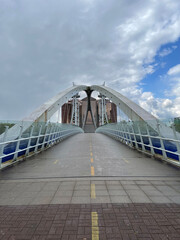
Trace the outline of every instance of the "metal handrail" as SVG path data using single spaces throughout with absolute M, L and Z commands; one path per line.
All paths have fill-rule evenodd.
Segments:
M 158 153 L 158 155 L 161 159 L 171 163 L 177 166 L 180 166 L 180 140 L 176 138 L 176 133 L 174 133 L 174 139 L 172 138 L 163 137 L 160 132 L 156 133 L 156 136 L 148 134 L 150 129 L 146 129 L 147 134 L 142 134 L 139 125 L 138 128 L 138 133 L 135 133 L 134 130 L 133 125 L 129 126 L 128 124 L 123 123 L 121 124 L 107 124 L 98 128 L 95 132 L 100 132 L 111 136 L 121 141 L 126 143 L 129 146 L 138 150 L 142 152 L 147 153 L 153 156 L 157 156 L 155 152 L 156 150 L 161 151 L 162 155 Z M 164 146 L 164 141 L 175 145 L 176 151 L 171 151 L 170 149 L 166 149 L 165 144 Z M 152 143 L 152 139 L 155 140 L 159 140 L 160 147 L 156 146 Z M 171 154 L 177 158 L 178 159 L 174 159 L 167 156 L 167 154 Z M 145 143 L 143 138 L 147 138 L 149 143 L 149 144 Z M 139 137 L 139 141 L 137 141 L 137 137 Z M 148 149 L 146 148 L 150 148 L 150 150 Z
M 34 127 L 32 122 L 32 128 L 30 132 L 29 137 L 22 137 L 22 134 L 23 130 L 21 127 L 19 136 L 17 139 L 6 141 L 5 137 L 3 142 L 0 142 L 0 169 L 15 163 L 27 157 L 40 152 L 52 146 L 61 140 L 62 140 L 68 137 L 77 133 L 83 132 L 84 131 L 80 128 L 76 126 L 66 124 L 66 129 L 64 129 L 60 128 L 58 124 L 54 124 L 53 127 L 51 126 L 47 134 L 47 130 L 48 126 L 46 126 L 45 132 L 43 135 L 41 132 L 43 125 L 42 123 L 39 127 L 39 130 L 37 135 L 33 136 L 33 129 Z M 12 144 L 15 143 L 15 150 L 8 153 L 4 153 L 4 148 Z M 26 147 L 20 148 L 20 143 L 24 142 L 28 140 Z M 9 157 L 12 156 L 12 158 L 7 160 L 7 161 L 2 162 L 3 159 Z M 32 146 L 31 143 L 32 139 L 35 139 L 36 143 Z M 17 156 L 24 151 L 26 153 L 22 156 Z M 39 142 L 40 138 L 42 142 Z M 34 150 L 30 151 L 28 151 L 32 149 Z M 8 129 L 5 130 L 8 131 Z M 38 147 L 41 146 L 41 148 Z M 56 129 L 59 128 L 58 130 Z

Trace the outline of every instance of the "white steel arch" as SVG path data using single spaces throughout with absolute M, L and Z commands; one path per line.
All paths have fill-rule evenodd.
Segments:
M 146 123 L 151 127 L 157 132 L 159 132 L 162 136 L 170 138 L 174 138 L 174 134 L 172 129 L 171 128 L 166 126 L 163 122 L 159 121 L 158 119 L 148 112 L 134 102 L 129 99 L 118 92 L 106 86 L 93 85 L 92 84 L 91 89 L 100 93 L 110 99 L 114 103 L 133 121 L 142 121 Z M 176 133 L 179 137 L 180 139 L 180 134 Z
M 75 85 L 61 92 L 43 104 L 29 115 L 30 116 L 26 117 L 19 122 L 11 128 L 8 131 L 6 135 L 6 141 L 10 141 L 17 138 L 19 135 L 19 130 L 21 126 L 23 128 L 23 132 L 27 130 L 32 124 L 34 122 L 47 122 L 56 111 L 65 103 L 72 97 L 81 91 L 86 90 L 87 86 L 83 85 Z M 3 133 L 0 137 L 0 142 L 3 141 L 4 135 Z
M 114 103 L 133 121 L 144 121 L 156 131 L 160 131 L 163 136 L 171 138 L 173 135 L 173 130 L 161 122 L 151 114 L 129 99 L 118 92 L 108 87 L 104 86 L 94 85 L 90 86 L 82 85 L 75 85 L 61 92 L 42 105 L 33 112 L 27 117 L 22 120 L 22 122 L 17 123 L 15 126 L 9 129 L 6 137 L 7 141 L 18 138 L 19 133 L 19 129 L 21 125 L 24 131 L 29 128 L 32 124 L 32 122 L 47 122 L 54 113 L 65 103 L 72 97 L 77 94 L 81 91 L 85 91 L 89 89 L 93 91 L 97 91 L 108 98 Z M 3 138 L 3 133 L 0 137 L 0 142 Z M 158 127 L 156 126 L 158 122 Z

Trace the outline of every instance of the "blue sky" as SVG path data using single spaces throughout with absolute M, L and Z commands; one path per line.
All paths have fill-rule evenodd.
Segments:
M 169 82 L 167 76 L 166 76 L 169 69 L 180 63 L 180 40 L 179 38 L 177 42 L 171 43 L 166 44 L 160 47 L 159 51 L 158 51 L 153 64 L 156 65 L 153 73 L 149 74 L 146 75 L 143 79 L 140 84 L 143 89 L 143 91 L 147 91 L 153 92 L 154 96 L 158 98 L 162 98 L 165 97 L 164 91 L 165 92 L 170 86 L 169 87 Z M 167 52 L 167 55 L 163 56 L 161 56 L 162 51 Z M 170 97 L 173 98 L 173 96 Z
M 180 35 L 180 0 L 165 0 L 161 1 L 151 0 L 113 0 L 109 1 L 99 0 L 9 0 L 0 0 L 0 119 L 19 120 L 29 115 L 42 104 L 58 93 L 71 86 L 72 82 L 85 85 L 101 84 L 105 81 L 106 85 L 122 93 L 158 118 L 170 118 L 180 116 Z

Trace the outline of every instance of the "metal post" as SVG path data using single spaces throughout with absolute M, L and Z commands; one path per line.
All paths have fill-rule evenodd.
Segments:
M 128 142 L 128 138 L 126 130 L 126 126 L 124 122 L 123 127 L 125 138 L 126 145 Z
M 79 111 L 79 102 L 77 100 L 77 124 L 79 127 L 80 121 L 79 120 L 80 116 Z
M 119 137 L 120 134 L 119 127 L 118 123 L 116 126 L 117 130 L 117 137 L 119 141 L 120 135 Z
M 176 141 L 177 152 L 180 154 L 180 140 L 178 140 L 175 128 L 175 127 L 174 123 L 172 126 L 174 135 L 174 138 Z M 179 160 L 180 162 L 180 156 L 178 156 Z
M 44 148 L 46 137 L 48 130 L 48 123 L 45 127 L 45 131 L 43 141 L 41 150 L 42 149 L 43 151 Z
M 35 148 L 34 152 L 36 152 L 38 150 L 38 146 L 41 133 L 42 128 L 42 124 L 41 123 L 40 128 L 38 134 Z
M 163 156 L 165 159 L 166 160 L 167 159 L 167 155 L 165 149 L 164 142 L 163 142 L 160 130 L 159 125 L 160 127 L 160 123 L 158 121 L 157 123 L 157 129 L 159 136 L 161 147 L 163 155 Z
M 76 125 L 79 126 L 79 103 L 77 97 L 76 100 Z
M 75 100 L 73 96 L 72 104 L 72 108 L 71 119 L 70 123 L 73 124 L 73 120 L 74 116 L 75 106 L 74 102 Z
M 139 123 L 137 121 L 137 125 L 140 138 L 142 149 L 145 153 L 145 149 L 143 139 L 141 133 L 141 131 Z
M 128 139 L 129 139 L 128 143 L 129 141 L 129 145 L 133 146 L 132 142 L 130 129 L 128 124 L 126 124 L 127 133 L 129 137 Z
M 59 124 L 60 118 L 60 106 L 58 110 L 58 116 L 57 121 Z M 58 105 L 59 107 L 59 104 Z
M 17 143 L 16 144 L 15 155 L 14 153 L 13 161 L 17 158 L 20 144 L 22 134 L 23 130 L 23 126 L 20 126 L 20 130 Z
M 122 129 L 122 124 L 121 122 L 119 126 L 120 128 L 120 134 L 121 138 L 120 136 L 121 140 L 122 141 L 123 141 L 124 135 Z
M 76 108 L 78 108 L 77 103 L 78 105 L 77 99 L 76 97 L 74 102 L 75 106 L 75 125 L 78 125 L 77 120 L 77 115 L 78 113 L 77 114 L 78 109 Z
M 133 125 L 132 123 L 132 129 L 134 137 L 135 145 L 136 149 L 138 149 L 137 139 L 135 134 L 134 125 L 133 127 L 134 123 L 132 120 Z
M 121 125 L 122 137 L 122 141 L 125 142 L 126 142 L 126 137 L 124 129 L 123 122 Z
M 99 126 L 102 126 L 102 110 L 101 112 L 102 106 L 101 108 L 102 101 L 100 99 L 99 104 Z
M 108 119 L 106 109 L 106 100 L 104 98 L 104 111 L 106 122 L 107 123 L 108 123 Z
M 5 145 L 4 144 L 0 146 L 0 169 L 2 166 L 2 161 L 4 149 Z M 7 134 L 9 127 L 10 126 L 6 126 L 5 129 L 5 131 L 3 137 L 2 143 L 6 141 Z
M 73 105 L 72 109 L 71 120 L 71 124 L 74 124 L 79 126 L 79 107 L 78 98 L 81 97 L 77 94 L 72 97 L 73 98 L 72 103 L 72 107 Z
M 153 146 L 152 141 L 149 130 L 149 128 L 148 124 L 146 124 L 146 128 L 148 136 L 150 148 L 151 150 L 151 154 L 154 155 L 155 154 Z
M 102 100 L 101 98 L 102 104 L 101 108 L 102 114 L 102 125 L 104 125 L 104 99 L 102 95 Z
M 51 133 L 53 126 L 51 124 L 50 131 L 48 134 L 49 134 L 47 141 L 47 147 L 49 145 L 50 137 L 51 137 Z
M 34 126 L 33 124 L 31 127 L 29 138 L 27 147 L 25 155 L 27 156 L 28 155 L 30 150 L 31 138 L 33 134 Z
M 55 126 L 54 136 L 53 134 L 53 140 L 54 138 L 56 142 L 57 141 L 56 138 L 58 134 L 58 125 Z
M 53 139 L 54 139 L 56 134 L 56 130 L 57 126 L 55 125 L 53 129 L 52 133 L 51 137 L 52 135 L 51 141 L 52 139 L 51 144 L 53 144 Z

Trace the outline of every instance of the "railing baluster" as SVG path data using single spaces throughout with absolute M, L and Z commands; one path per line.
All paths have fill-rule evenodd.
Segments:
M 176 130 L 175 129 L 175 125 L 173 124 L 172 126 L 174 135 L 174 139 L 177 140 L 176 142 L 177 151 L 180 155 L 180 141 L 177 137 Z M 179 162 L 180 160 L 180 156 L 178 156 Z
M 147 152 L 149 151 L 145 150 L 145 146 L 151 153 L 154 157 L 156 149 L 157 150 L 161 150 L 162 153 L 160 153 L 162 159 L 172 164 L 180 167 L 180 139 L 178 139 L 178 134 L 177 136 L 175 131 L 174 135 L 175 136 L 171 138 L 163 137 L 162 136 L 158 125 L 156 131 L 160 134 L 155 136 L 151 135 L 148 123 L 143 123 L 142 128 L 137 124 L 136 126 L 132 120 L 132 125 L 125 125 L 124 123 L 118 124 L 107 124 L 106 126 L 102 126 L 97 129 L 96 132 L 100 132 L 111 136 L 112 137 L 116 137 L 118 136 L 121 141 L 130 144 L 134 145 L 137 150 L 139 149 L 139 143 L 142 147 L 141 146 L 141 150 Z M 163 141 L 167 141 L 173 144 L 172 149 L 165 149 L 165 142 Z M 160 147 L 157 145 L 153 145 L 153 143 L 152 138 L 153 138 L 160 141 Z M 177 145 L 177 152 L 175 152 L 174 147 L 173 145 Z M 172 154 L 172 159 L 171 157 L 167 158 L 168 154 Z M 173 156 L 178 155 L 178 156 L 179 162 L 178 160 Z M 149 139 L 149 142 L 145 142 L 146 139 Z
M 152 140 L 150 134 L 149 127 L 147 123 L 146 126 L 146 127 L 148 138 L 151 151 L 151 154 L 154 155 L 155 155 L 154 148 L 153 147 Z
M 13 159 L 13 161 L 16 160 L 17 156 L 18 158 L 18 154 L 20 143 L 23 130 L 23 126 L 21 124 L 20 129 L 19 136 L 18 137 L 18 141 L 16 142 L 16 146 L 15 153 Z
M 131 135 L 130 128 L 131 127 L 127 124 L 126 126 L 129 137 L 129 144 L 132 148 L 133 147 Z
M 124 124 L 122 124 L 123 137 L 124 142 L 126 143 L 127 140 L 125 139 L 127 138 L 126 135 L 124 127 Z
M 45 127 L 45 131 L 43 140 L 42 147 L 41 149 L 44 150 L 45 145 L 46 141 L 46 137 L 48 132 L 48 126 L 50 125 L 46 124 Z
M 137 125 L 140 138 L 142 149 L 143 152 L 145 152 L 144 142 L 142 136 L 140 127 L 140 123 L 138 122 L 137 121 Z
M 165 150 L 164 142 L 163 142 L 160 130 L 159 126 L 161 125 L 157 122 L 157 128 L 159 136 L 161 147 L 163 156 L 165 159 L 166 161 L 167 159 L 167 154 Z
M 132 123 L 132 129 L 134 137 L 135 145 L 136 149 L 138 149 L 138 146 L 136 137 L 134 127 L 134 122 L 132 120 L 133 125 Z
M 38 146 L 41 133 L 42 129 L 42 125 L 41 123 L 40 128 L 38 134 L 35 148 L 34 152 L 36 153 L 38 149 Z
M 52 133 L 54 129 L 53 125 L 51 125 L 51 126 L 48 138 L 47 145 L 48 147 L 50 144 L 51 141 L 52 143 L 51 135 L 52 137 Z
M 121 137 L 120 135 L 121 133 L 120 130 L 121 132 L 120 128 L 120 124 L 118 124 L 118 140 L 122 138 Z
M 11 165 L 15 163 L 17 158 L 23 160 L 24 156 L 28 156 L 31 148 L 32 139 L 34 143 L 36 139 L 36 142 L 32 147 L 35 150 L 32 152 L 41 152 L 37 150 L 40 145 L 41 146 L 40 150 L 44 150 L 45 146 L 46 143 L 48 148 L 49 147 L 50 147 L 62 139 L 77 133 L 80 132 L 84 132 L 80 127 L 68 126 L 64 125 L 62 126 L 58 124 L 50 124 L 45 125 L 45 129 L 43 132 L 43 124 L 41 124 L 37 134 L 37 136 L 33 136 L 33 133 L 36 127 L 33 122 L 32 124 L 29 131 L 30 131 L 29 136 L 25 137 L 25 135 L 22 139 L 23 129 L 24 129 L 23 125 L 23 121 L 21 127 L 20 125 L 20 130 L 19 135 L 16 139 L 7 141 L 6 137 L 8 129 L 8 127 L 7 126 L 2 140 L 0 143 L 0 169 L 1 169 L 7 166 L 6 164 L 2 164 L 2 159 L 6 157 L 13 156 L 12 160 L 8 165 Z M 4 148 L 6 145 L 10 145 L 11 144 L 16 144 L 14 150 L 4 154 Z M 20 146 L 21 142 L 23 144 L 21 149 L 20 150 Z M 39 142 L 42 137 L 43 139 L 42 143 Z M 22 156 L 23 151 L 26 154 Z M 21 159 L 20 157 L 17 156 L 21 154 Z M 27 143 L 26 147 L 24 145 Z
M 1 170 L 2 165 L 3 151 L 4 153 L 5 144 L 4 144 L 0 146 L 0 168 Z M 7 134 L 9 127 L 10 126 L 6 126 L 5 129 L 5 130 L 2 141 L 3 142 L 7 141 L 6 140 Z
M 31 138 L 33 134 L 34 126 L 33 124 L 31 127 L 30 134 L 28 142 L 27 149 L 25 155 L 27 156 L 29 154 L 31 142 Z
M 56 123 L 55 129 L 54 133 L 55 132 L 53 136 L 53 139 L 56 139 L 58 128 L 58 124 Z M 56 143 L 56 140 L 55 141 Z

